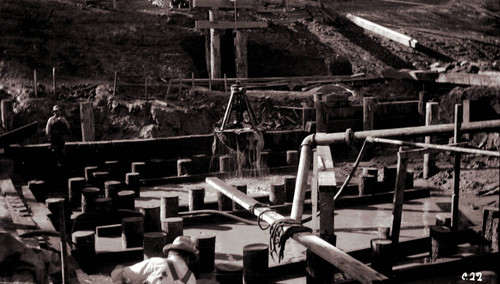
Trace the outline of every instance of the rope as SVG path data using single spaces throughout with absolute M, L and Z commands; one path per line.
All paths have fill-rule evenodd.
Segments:
M 285 218 L 275 221 L 270 227 L 270 240 L 269 245 L 270 249 L 270 253 L 274 261 L 274 253 L 278 255 L 278 263 L 284 258 L 284 253 L 286 242 L 292 235 L 298 232 L 313 232 L 310 228 L 302 226 L 301 222 L 290 218 Z M 286 230 L 283 227 L 288 226 Z
M 267 230 L 271 225 L 267 224 L 269 225 L 266 227 L 264 227 L 261 225 L 262 215 L 268 212 L 275 211 L 272 209 L 267 209 L 265 210 L 258 215 L 257 222 L 258 225 L 261 230 Z

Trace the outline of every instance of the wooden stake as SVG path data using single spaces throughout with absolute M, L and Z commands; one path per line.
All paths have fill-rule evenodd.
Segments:
M 56 92 L 56 80 L 55 75 L 56 69 L 57 68 L 53 67 L 52 71 L 53 81 L 52 79 L 52 84 L 54 95 Z
M 452 230 L 458 230 L 459 208 L 459 202 L 460 180 L 460 165 L 461 153 L 455 151 L 454 156 L 455 161 L 454 162 L 454 189 L 452 197 Z M 454 140 L 454 144 L 460 143 L 461 132 L 460 130 L 462 122 L 463 114 L 463 106 L 460 104 L 455 104 L 455 117 Z
M 372 97 L 367 97 L 363 98 L 363 130 L 373 130 L 374 128 L 374 115 L 376 110 L 377 104 L 377 99 Z
M 399 243 L 399 239 L 401 224 L 403 207 L 404 193 L 405 185 L 406 173 L 408 158 L 401 153 L 405 150 L 402 146 L 398 153 L 397 173 L 396 180 L 396 184 L 395 188 L 394 195 L 392 218 L 391 237 L 392 242 L 395 246 Z
M 116 70 L 114 73 L 114 77 L 113 92 L 113 96 L 116 96 L 117 92 L 117 76 L 118 72 Z
M 37 71 L 35 68 L 34 73 L 34 87 L 35 97 L 38 98 L 38 94 L 37 81 Z
M 220 37 L 220 32 L 215 29 L 210 29 L 210 55 L 211 69 L 210 71 L 212 78 L 220 78 L 221 66 L 221 60 Z M 209 19 L 212 23 L 218 21 L 219 15 L 219 10 L 216 8 L 210 8 L 209 11 Z
M 236 30 L 235 44 L 235 50 L 236 70 L 236 74 L 237 78 L 247 78 L 248 76 L 247 57 L 247 35 L 245 31 L 241 30 Z
M 62 283 L 70 283 L 69 266 L 68 260 L 67 243 L 66 228 L 65 221 L 66 223 L 65 216 L 65 212 L 64 199 L 63 199 L 58 202 L 59 208 L 59 218 L 61 246 L 61 261 L 62 279 Z
M 314 100 L 316 111 L 316 132 L 327 132 L 326 118 L 325 115 L 324 107 L 324 103 L 322 99 L 322 94 L 319 93 L 314 95 Z
M 436 102 L 426 102 L 425 124 L 426 126 L 433 125 L 437 124 L 439 119 L 439 104 Z M 423 163 L 423 178 L 427 180 L 431 174 L 432 176 L 432 171 L 435 167 L 435 154 L 426 153 L 423 157 L 424 162 Z M 434 142 L 431 136 L 425 136 L 425 143 L 429 144 Z
M 471 104 L 470 100 L 463 100 L 462 105 L 463 103 L 463 115 L 462 122 L 465 123 L 469 123 L 470 121 L 470 110 Z M 463 134 L 464 139 L 467 140 L 469 139 L 469 134 Z
M 94 141 L 95 137 L 95 127 L 92 103 L 88 102 L 81 102 L 80 105 L 80 113 L 81 125 L 82 137 L 82 141 L 86 142 L 90 141 Z
M 191 79 L 192 83 L 191 81 L 192 85 L 191 83 L 192 86 L 192 88 L 193 90 L 195 86 L 194 79 L 194 72 L 191 73 L 191 77 L 192 81 Z

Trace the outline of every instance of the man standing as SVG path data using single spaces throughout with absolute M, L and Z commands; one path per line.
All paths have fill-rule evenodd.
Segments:
M 64 152 L 65 143 L 67 135 L 70 133 L 70 129 L 69 124 L 65 118 L 61 115 L 62 111 L 59 105 L 53 105 L 53 111 L 54 115 L 48 119 L 46 127 L 46 134 L 48 135 L 49 141 L 51 145 L 51 149 L 55 156 L 59 165 L 62 161 L 65 153 Z

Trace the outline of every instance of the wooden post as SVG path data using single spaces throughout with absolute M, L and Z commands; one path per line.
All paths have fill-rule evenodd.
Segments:
M 296 177 L 292 175 L 288 176 L 284 176 L 283 178 L 285 185 L 285 202 L 293 202 L 293 198 L 295 187 L 296 181 Z
M 269 269 L 269 246 L 266 244 L 250 244 L 243 247 L 243 284 L 260 284 L 269 283 L 269 277 L 268 273 Z
M 113 0 L 113 9 L 116 10 L 117 10 L 117 0 Z
M 82 190 L 82 202 L 81 200 L 82 206 L 82 212 L 85 213 L 91 212 L 95 212 L 96 208 L 96 199 L 98 198 L 99 192 L 99 188 L 93 187 L 88 187 L 83 189 Z
M 14 115 L 13 108 L 13 100 L 11 99 L 5 99 L 1 100 L 1 112 L 2 128 L 7 131 L 11 130 L 13 125 L 13 113 Z
M 420 93 L 419 91 L 419 96 L 418 111 L 422 118 L 423 117 L 425 116 L 425 111 L 427 96 L 427 92 L 425 91 L 421 91 Z
M 211 78 L 220 78 L 221 68 L 221 61 L 220 38 L 220 32 L 217 30 L 212 28 L 210 31 L 210 60 L 211 66 L 210 70 Z M 219 16 L 219 12 L 218 8 L 210 8 L 209 11 L 209 21 L 214 22 L 218 21 Z
M 138 173 L 140 178 L 144 178 L 144 177 L 146 173 L 146 163 L 144 162 L 133 162 L 131 165 L 132 174 L 133 173 Z
M 299 161 L 299 155 L 297 150 L 287 150 L 286 155 L 287 166 L 288 165 L 298 165 Z
M 203 235 L 196 236 L 195 241 L 196 247 L 199 251 L 199 260 L 198 264 L 200 273 L 213 273 L 215 266 L 215 257 L 216 235 L 214 234 L 209 234 Z
M 178 159 L 177 162 L 177 176 L 182 176 L 191 175 L 192 173 L 192 168 L 193 166 L 192 159 Z
M 461 153 L 455 151 L 454 156 L 454 165 L 453 188 L 454 190 L 452 196 L 452 230 L 458 230 L 459 210 L 459 203 L 460 181 L 460 177 Z M 454 139 L 454 143 L 456 144 L 460 143 L 461 132 L 460 130 L 462 122 L 463 114 L 463 106 L 460 104 L 455 104 L 455 118 Z
M 69 179 L 68 180 L 68 196 L 70 204 L 74 207 L 77 207 L 81 205 L 81 197 L 82 189 L 85 188 L 86 183 L 85 178 L 81 177 L 74 177 Z
M 323 98 L 323 94 L 319 93 L 314 95 L 314 100 L 316 111 L 316 132 L 327 132 L 327 128 L 326 121 L 324 105 Z
M 35 98 L 38 98 L 38 89 L 37 84 L 38 86 L 37 77 L 37 71 L 38 70 L 34 69 L 34 86 Z
M 336 240 L 334 233 L 334 199 L 337 186 L 334 170 L 333 160 L 329 146 L 317 146 L 317 155 L 318 171 L 317 184 L 319 199 L 319 209 L 321 213 L 319 228 L 320 237 L 326 240 Z
M 167 244 L 166 237 L 166 233 L 162 232 L 148 232 L 144 234 L 143 246 L 144 250 L 144 260 L 149 259 L 153 257 L 165 257 L 163 254 L 163 247 Z
M 60 231 L 59 229 L 61 244 L 60 242 L 61 250 L 61 261 L 62 279 L 62 283 L 70 283 L 70 273 L 68 259 L 67 242 L 65 218 L 66 212 L 64 203 L 64 199 L 60 199 L 58 203 L 59 207 L 59 219 Z
M 194 77 L 194 72 L 191 72 L 191 86 L 193 90 L 195 86 Z
M 209 79 L 209 89 L 211 92 L 212 88 L 212 80 L 211 82 L 212 76 L 210 71 L 208 75 L 209 75 L 208 81 Z
M 174 79 L 170 78 L 167 88 L 167 91 L 165 96 L 165 100 L 167 100 L 169 95 L 172 82 L 172 80 Z
M 363 98 L 363 130 L 373 130 L 374 128 L 374 115 L 376 111 L 377 105 L 377 99 L 372 97 L 367 97 Z
M 463 113 L 462 122 L 465 123 L 469 123 L 470 121 L 470 110 L 471 104 L 470 100 L 463 100 L 462 104 L 463 106 Z M 465 140 L 469 140 L 470 137 L 468 133 L 462 135 Z
M 106 198 L 110 198 L 112 200 L 112 204 L 114 208 L 117 208 L 118 204 L 118 192 L 120 192 L 122 188 L 121 181 L 111 180 L 109 181 L 105 181 L 104 184 L 105 196 Z
M 176 217 L 178 216 L 179 206 L 179 198 L 178 194 L 173 196 L 162 196 L 160 200 L 161 201 L 160 206 L 160 215 L 161 219 L 172 217 Z
M 283 183 L 274 183 L 276 184 L 271 184 L 269 198 L 270 204 L 275 205 L 280 205 L 284 204 L 285 200 L 285 184 Z
M 148 205 L 150 206 L 145 206 L 139 210 L 144 215 L 144 232 L 154 232 L 161 231 L 160 209 L 160 206 L 156 205 Z
M 134 191 L 135 195 L 135 197 L 140 197 L 140 174 L 138 173 L 127 173 L 126 176 L 125 180 L 125 184 L 126 184 L 128 189 Z
M 75 257 L 82 268 L 87 269 L 93 266 L 95 259 L 95 231 L 84 230 L 82 231 L 77 231 L 72 234 L 72 241 L 75 246 L 75 250 L 71 252 Z
M 166 232 L 167 234 L 167 243 L 172 243 L 175 239 L 176 238 L 183 235 L 183 218 L 179 217 L 172 217 L 168 218 L 162 219 L 162 231 Z
M 116 96 L 117 94 L 117 76 L 118 72 L 116 71 L 115 70 L 114 75 L 113 91 L 113 96 Z
M 385 239 L 371 239 L 370 243 L 372 251 L 372 258 L 371 267 L 385 275 L 390 276 L 392 272 L 392 268 L 394 256 L 394 248 L 391 240 Z
M 221 211 L 231 211 L 232 209 L 232 200 L 228 197 L 223 194 L 224 193 L 218 192 L 217 193 L 217 198 L 218 210 Z
M 46 190 L 46 188 L 45 181 L 39 180 L 32 180 L 28 182 L 28 187 L 31 192 L 35 197 L 36 201 L 43 203 L 45 202 Z
M 239 29 L 236 31 L 235 42 L 234 41 L 235 49 L 236 72 L 237 78 L 248 78 L 247 50 L 247 33 L 243 30 Z
M 439 104 L 436 102 L 428 102 L 426 105 L 425 124 L 426 126 L 438 124 L 439 116 Z M 424 163 L 423 161 L 423 178 L 428 179 L 432 173 L 435 168 L 435 154 L 428 153 L 423 156 Z M 435 142 L 435 137 L 434 139 L 430 136 L 425 136 L 425 143 L 429 144 Z
M 53 67 L 52 72 L 52 78 L 53 76 L 52 80 L 53 78 L 52 82 L 52 86 L 54 94 L 56 93 L 56 69 L 57 68 Z
M 408 159 L 403 153 L 404 149 L 405 148 L 401 147 L 398 153 L 397 173 L 396 178 L 396 184 L 394 194 L 393 208 L 392 215 L 391 238 L 393 245 L 396 246 L 399 242 L 400 229 L 401 225 L 403 207 L 404 193 L 405 186 L 406 172 Z
M 192 211 L 199 210 L 203 209 L 204 205 L 205 189 L 203 188 L 194 188 L 189 190 L 189 211 Z
M 135 210 L 135 192 L 131 190 L 122 190 L 117 193 L 117 209 Z
M 123 248 L 141 247 L 143 246 L 144 230 L 144 224 L 143 217 L 128 217 L 123 219 L 122 220 L 122 240 Z
M 80 117 L 81 121 L 82 139 L 83 142 L 94 141 L 95 137 L 95 127 L 93 109 L 92 103 L 88 102 L 81 102 L 80 105 Z
M 358 191 L 359 189 L 359 196 L 361 196 L 375 193 L 376 189 L 377 181 L 377 177 L 373 175 L 367 174 L 362 174 L 359 178 Z
M 487 207 L 483 209 L 482 234 L 483 242 L 487 245 L 491 244 L 490 248 L 492 252 L 498 252 L 499 248 L 499 238 L 498 229 L 500 221 L 499 222 L 500 216 L 500 212 L 498 207 Z
M 456 244 L 454 240 L 454 234 L 450 228 L 443 226 L 430 226 L 431 250 L 431 261 L 435 262 L 438 258 L 450 256 L 453 252 L 455 248 Z

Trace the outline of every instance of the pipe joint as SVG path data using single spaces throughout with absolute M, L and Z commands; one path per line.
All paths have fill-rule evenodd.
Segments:
M 311 147 L 315 145 L 315 134 L 310 134 L 312 135 L 307 136 L 302 142 L 300 147 L 302 148 L 304 146 L 309 146 Z

